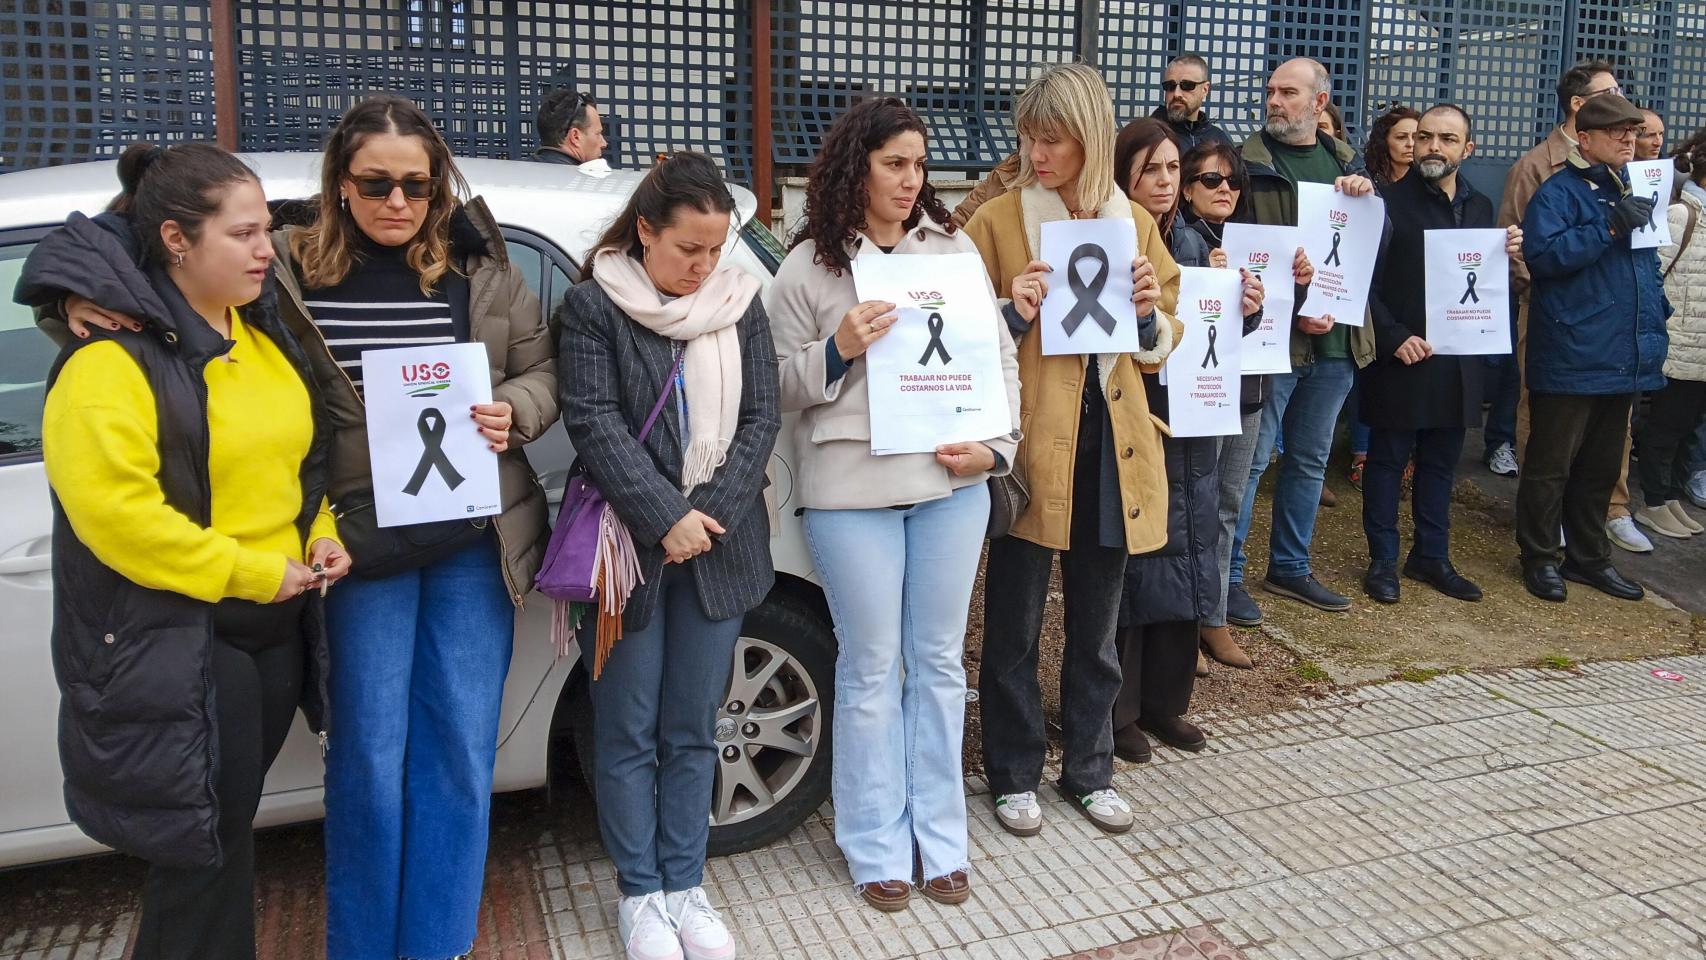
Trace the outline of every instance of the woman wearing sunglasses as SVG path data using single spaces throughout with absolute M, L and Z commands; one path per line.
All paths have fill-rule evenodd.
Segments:
M 457 198 L 466 189 L 445 142 L 422 111 L 406 99 L 385 95 L 362 101 L 345 114 L 327 140 L 319 198 L 301 205 L 309 223 L 275 233 L 280 313 L 306 350 L 332 423 L 330 497 L 355 573 L 327 597 L 330 737 L 326 757 L 327 954 L 332 960 L 403 957 L 440 960 L 468 952 L 475 936 L 487 845 L 489 803 L 502 690 L 510 659 L 514 612 L 534 580 L 546 542 L 545 500 L 520 447 L 541 435 L 557 416 L 554 352 L 534 293 L 507 257 L 504 242 L 484 202 Z M 362 356 L 365 350 L 455 342 L 481 343 L 491 359 L 492 403 L 473 406 L 456 429 L 478 431 L 498 455 L 502 512 L 494 521 L 376 528 L 364 406 Z M 71 320 L 114 328 L 129 321 L 80 301 L 66 305 Z
M 1229 575 L 1237 521 L 1245 495 L 1250 465 L 1254 455 L 1267 386 L 1266 375 L 1244 375 L 1240 386 L 1241 434 L 1221 438 L 1219 453 L 1218 500 L 1219 537 L 1216 554 L 1220 584 L 1217 603 L 1198 625 L 1201 646 L 1215 661 L 1246 670 L 1254 665 L 1227 626 Z M 1186 153 L 1181 161 L 1180 176 L 1183 186 L 1180 214 L 1186 228 L 1196 231 L 1211 248 L 1212 265 L 1225 266 L 1224 227 L 1229 222 L 1250 222 L 1245 198 L 1250 181 L 1240 151 L 1226 144 L 1204 144 Z M 1313 280 L 1314 270 L 1301 246 L 1297 247 L 1292 265 L 1296 304 L 1304 303 L 1306 286 Z M 1237 596 L 1249 603 L 1248 597 L 1240 591 Z M 1199 673 L 1207 665 L 1199 663 Z

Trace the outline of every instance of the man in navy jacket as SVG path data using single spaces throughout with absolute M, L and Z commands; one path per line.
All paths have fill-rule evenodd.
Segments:
M 1632 249 L 1631 237 L 1646 226 L 1655 201 L 1632 193 L 1624 167 L 1632 159 L 1641 113 L 1620 95 L 1605 94 L 1586 101 L 1576 116 L 1579 143 L 1563 169 L 1542 184 L 1525 211 L 1523 252 L 1532 280 L 1526 364 L 1532 426 L 1517 498 L 1517 534 L 1526 589 L 1543 600 L 1564 601 L 1566 579 L 1587 584 L 1622 599 L 1641 599 L 1644 590 L 1611 567 L 1609 543 L 1602 521 L 1618 475 L 1630 406 L 1637 392 L 1662 388 L 1668 313 L 1655 249 Z M 1563 565 L 1558 564 L 1560 518 L 1567 534 Z

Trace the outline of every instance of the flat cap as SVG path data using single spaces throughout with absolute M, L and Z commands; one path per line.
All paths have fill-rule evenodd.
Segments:
M 1644 118 L 1637 108 L 1623 97 L 1613 93 L 1604 93 L 1588 99 L 1577 112 L 1575 120 L 1577 130 L 1602 130 L 1630 124 L 1639 125 L 1644 123 Z

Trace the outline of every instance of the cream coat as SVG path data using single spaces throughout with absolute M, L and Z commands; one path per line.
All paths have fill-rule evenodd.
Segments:
M 1667 378 L 1691 381 L 1706 381 L 1706 206 L 1698 193 L 1685 188 L 1680 201 L 1669 206 L 1668 217 L 1671 236 L 1676 243 L 1659 248 L 1660 271 L 1671 270 L 1664 282 L 1665 291 L 1674 311 L 1667 321 L 1670 346 L 1662 369 Z M 1686 250 L 1679 250 L 1691 208 L 1696 218 L 1695 232 Z

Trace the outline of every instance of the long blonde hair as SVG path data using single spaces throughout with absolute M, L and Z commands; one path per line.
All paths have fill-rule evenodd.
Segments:
M 1119 191 L 1113 169 L 1116 129 L 1112 101 L 1103 79 L 1094 68 L 1081 62 L 1050 66 L 1026 87 L 1014 104 L 1014 121 L 1021 138 L 1020 171 L 1012 186 L 1023 188 L 1039 181 L 1029 158 L 1028 142 L 1035 136 L 1069 137 L 1080 144 L 1084 158 L 1077 184 L 1078 207 L 1085 211 L 1097 211 Z
M 454 163 L 448 144 L 422 110 L 406 98 L 387 94 L 369 97 L 349 109 L 331 133 L 323 153 L 318 215 L 313 225 L 290 235 L 290 252 L 298 264 L 303 287 L 315 289 L 336 285 L 348 276 L 361 230 L 340 200 L 342 182 L 348 174 L 349 164 L 368 136 L 386 132 L 420 139 L 430 158 L 430 174 L 439 182 L 419 231 L 408 242 L 404 260 L 419 276 L 422 293 L 430 296 L 438 281 L 453 268 L 450 246 L 450 220 L 469 187 Z

